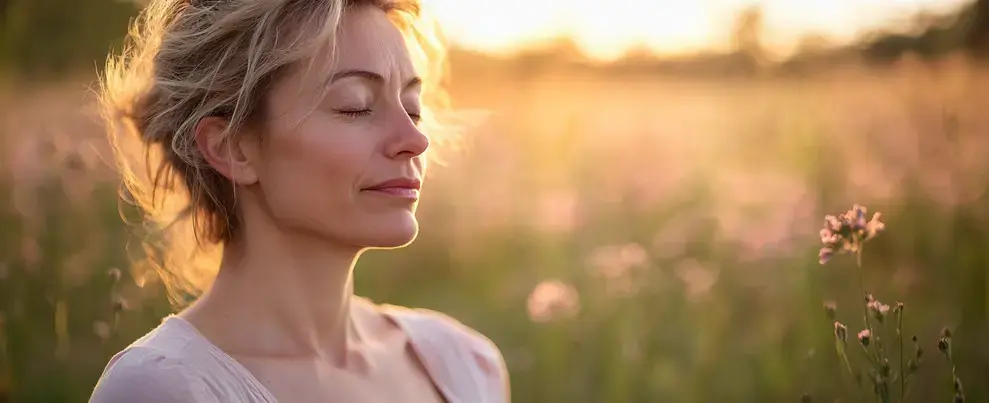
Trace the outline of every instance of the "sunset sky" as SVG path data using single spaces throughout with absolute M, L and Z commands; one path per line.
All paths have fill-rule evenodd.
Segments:
M 646 0 L 424 0 L 457 45 L 492 52 L 506 52 L 536 41 L 564 34 L 571 34 L 587 53 L 602 58 L 615 57 L 634 45 L 645 45 L 659 53 L 676 54 L 701 50 L 722 49 L 727 46 L 733 18 L 740 9 L 761 2 L 765 13 L 767 41 L 775 52 L 786 53 L 806 34 L 817 33 L 840 43 L 851 39 L 864 30 L 895 24 L 921 10 L 939 13 L 955 10 L 969 0 Z

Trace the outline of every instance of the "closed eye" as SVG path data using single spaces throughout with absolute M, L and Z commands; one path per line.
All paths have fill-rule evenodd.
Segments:
M 346 116 L 353 118 L 362 117 L 367 116 L 371 114 L 371 109 L 357 109 L 355 110 L 337 110 L 337 112 Z
M 355 109 L 353 110 L 336 110 L 336 112 L 346 116 L 350 118 L 355 118 L 364 117 L 368 116 L 372 114 L 372 109 Z M 408 115 L 415 124 L 419 124 L 422 120 L 421 114 L 417 112 L 407 112 Z

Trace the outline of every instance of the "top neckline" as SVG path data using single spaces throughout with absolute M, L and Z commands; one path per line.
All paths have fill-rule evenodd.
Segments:
M 164 319 L 162 323 L 173 323 L 187 331 L 222 360 L 231 366 L 253 386 L 270 403 L 278 402 L 271 391 L 242 364 L 235 358 L 224 351 L 203 335 L 191 322 L 175 314 L 171 314 Z M 413 333 L 408 327 L 407 323 L 398 317 L 399 313 L 391 305 L 381 304 L 376 306 L 384 316 L 395 323 L 407 337 L 407 341 L 411 346 L 416 358 L 424 365 L 421 365 L 430 381 L 446 403 L 454 403 L 453 395 L 448 386 L 438 380 L 437 376 L 429 366 L 424 364 L 426 360 L 420 348 L 416 344 Z

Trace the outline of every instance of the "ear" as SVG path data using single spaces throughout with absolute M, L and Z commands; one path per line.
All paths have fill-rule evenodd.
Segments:
M 217 116 L 208 116 L 198 122 L 195 129 L 195 139 L 197 148 L 208 164 L 219 173 L 237 185 L 251 185 L 257 182 L 258 176 L 252 162 L 243 151 L 239 141 L 231 141 L 231 133 L 225 133 L 228 123 L 227 119 Z

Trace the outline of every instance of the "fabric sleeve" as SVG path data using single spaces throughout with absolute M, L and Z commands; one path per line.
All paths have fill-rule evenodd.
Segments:
M 445 314 L 427 310 L 420 310 L 435 318 L 450 333 L 463 345 L 468 348 L 477 366 L 491 384 L 501 389 L 502 397 L 504 402 L 510 402 L 510 378 L 506 363 L 500 350 L 492 340 L 480 332 Z
M 219 403 L 218 398 L 209 390 L 204 379 L 197 371 L 174 358 L 168 357 L 154 350 L 145 348 L 132 348 L 121 353 L 111 360 L 97 384 L 90 399 L 90 403 L 127 403 L 131 402 L 150 403 Z

